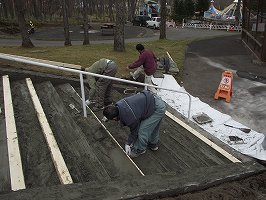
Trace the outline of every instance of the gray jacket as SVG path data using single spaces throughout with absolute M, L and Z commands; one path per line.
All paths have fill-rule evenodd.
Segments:
M 104 72 L 107 66 L 108 61 L 111 61 L 105 58 L 103 58 L 97 61 L 89 67 L 85 69 L 85 71 L 102 75 Z M 87 80 L 90 88 L 89 93 L 89 98 L 90 100 L 94 99 L 94 98 L 96 91 L 96 83 L 98 79 L 97 77 L 93 76 L 87 75 Z
M 136 140 L 138 136 L 139 127 L 142 120 L 144 120 L 149 117 L 154 113 L 155 109 L 155 101 L 154 97 L 152 93 L 146 90 L 144 90 L 144 91 L 123 99 L 117 102 L 116 105 L 118 107 L 119 111 L 119 119 L 122 124 L 122 125 L 127 126 L 130 128 L 130 135 L 129 133 L 127 144 L 131 144 L 136 141 Z

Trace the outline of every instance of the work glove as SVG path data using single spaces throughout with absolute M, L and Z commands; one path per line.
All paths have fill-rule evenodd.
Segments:
M 87 99 L 85 102 L 86 105 L 88 106 L 92 104 L 95 104 L 97 102 L 95 100 L 91 100 Z
M 131 149 L 130 145 L 126 144 L 125 147 L 125 151 L 127 155 L 130 155 L 131 153 Z
M 87 106 L 91 104 L 91 102 L 88 98 L 85 102 L 85 103 Z
M 102 119 L 103 122 L 107 122 L 109 120 L 104 116 Z

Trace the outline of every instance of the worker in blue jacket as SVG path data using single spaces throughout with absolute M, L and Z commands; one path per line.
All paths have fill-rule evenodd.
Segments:
M 120 100 L 115 105 L 111 105 L 107 107 L 103 110 L 103 114 L 107 119 L 112 120 L 120 121 L 121 124 L 130 128 L 130 133 L 128 137 L 127 141 L 125 145 L 125 150 L 127 154 L 131 157 L 136 157 L 146 152 L 146 148 L 149 147 L 150 149 L 155 151 L 158 150 L 159 134 L 159 129 L 160 123 L 165 113 L 166 107 L 165 103 L 159 96 L 155 95 L 149 91 L 145 90 L 144 91 Z

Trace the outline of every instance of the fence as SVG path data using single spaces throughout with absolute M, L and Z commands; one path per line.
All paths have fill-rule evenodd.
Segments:
M 186 23 L 182 23 L 182 28 L 190 28 L 201 29 L 218 30 L 235 31 L 242 31 L 242 26 L 230 25 L 226 24 L 222 25 L 210 24 L 202 24 Z

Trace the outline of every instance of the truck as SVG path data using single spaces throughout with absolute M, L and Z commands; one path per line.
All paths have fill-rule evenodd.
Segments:
M 151 20 L 146 21 L 147 25 L 147 27 L 151 27 L 155 29 L 159 29 L 160 27 L 161 17 L 152 17 Z

